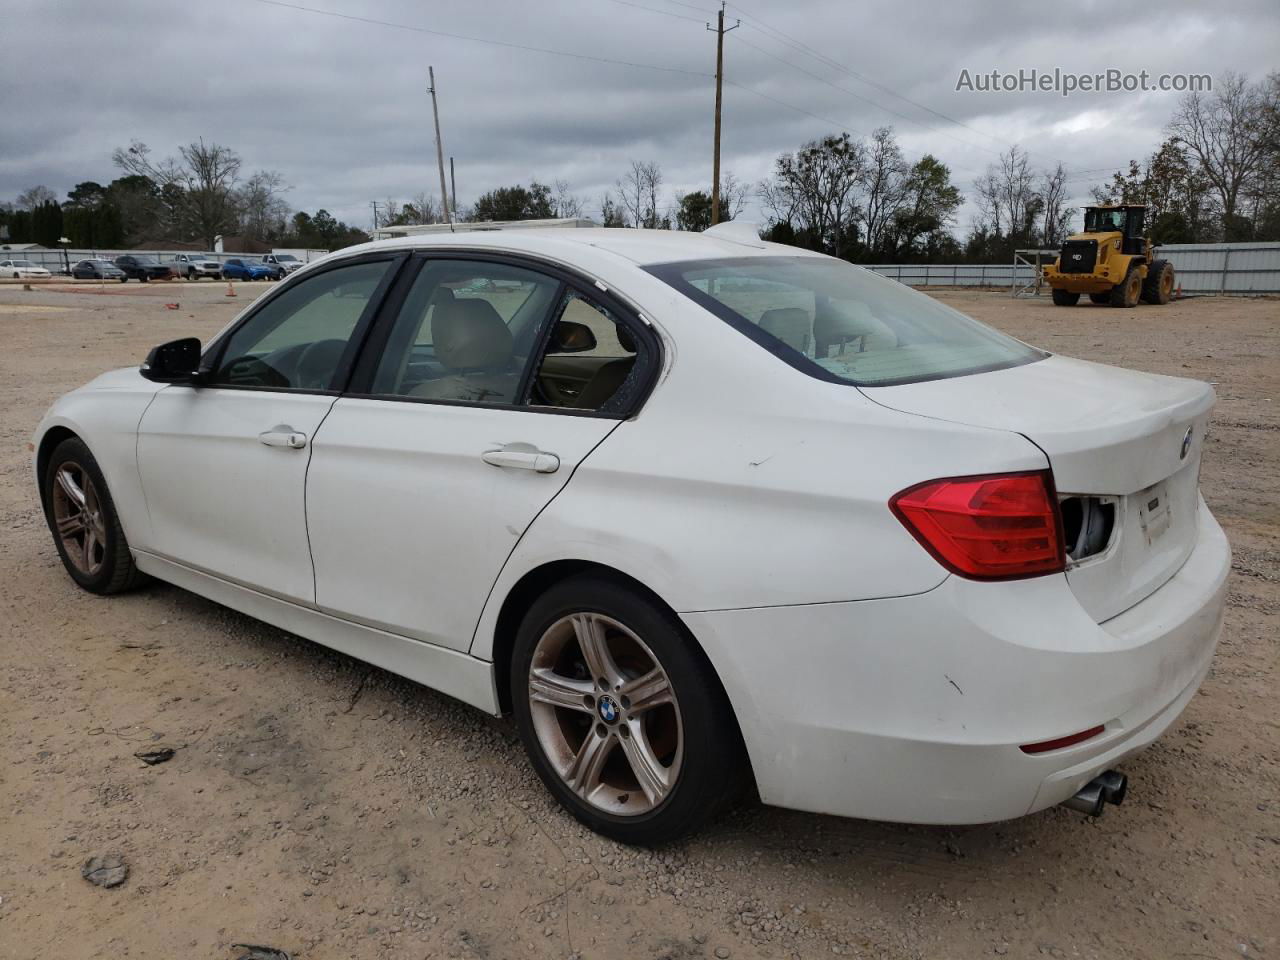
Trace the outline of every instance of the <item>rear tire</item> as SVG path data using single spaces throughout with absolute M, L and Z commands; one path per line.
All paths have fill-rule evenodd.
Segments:
M 1142 287 L 1141 299 L 1148 304 L 1161 305 L 1169 303 L 1172 299 L 1175 281 L 1175 273 L 1172 264 L 1165 260 L 1154 260 L 1149 267 L 1147 277 L 1144 281 Z
M 587 574 L 555 585 L 532 605 L 517 631 L 509 679 L 516 724 L 534 770 L 558 802 L 590 829 L 620 842 L 647 846 L 666 843 L 696 829 L 738 797 L 749 769 L 732 709 L 709 663 L 673 614 L 657 602 L 610 578 Z
M 1129 308 L 1135 307 L 1139 300 L 1142 288 L 1142 279 L 1139 274 L 1137 264 L 1131 264 L 1124 280 L 1111 289 L 1109 296 L 1110 305 L 1114 307 Z
M 1075 306 L 1079 300 L 1081 294 L 1059 289 L 1052 289 L 1052 295 L 1053 303 L 1057 306 Z
M 1091 302 L 1098 305 L 1107 305 L 1110 301 L 1110 295 L 1107 293 L 1092 293 L 1088 295 Z
M 99 595 L 109 595 L 129 590 L 145 582 L 146 576 L 137 569 L 100 467 L 86 445 L 77 437 L 70 437 L 57 445 L 50 456 L 42 479 L 46 520 L 67 573 L 83 589 Z

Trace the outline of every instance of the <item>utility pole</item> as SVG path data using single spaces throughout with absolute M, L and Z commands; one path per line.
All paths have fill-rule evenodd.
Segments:
M 723 42 L 724 34 L 740 26 L 740 20 L 726 30 L 724 12 L 726 3 L 722 0 L 715 29 L 708 23 L 705 29 L 717 32 L 716 82 L 715 103 L 711 225 L 720 223 L 720 156 L 723 66 Z
M 444 167 L 442 144 L 440 133 L 436 92 L 433 67 L 429 66 L 430 90 L 432 101 L 438 165 L 439 169 L 442 205 L 445 215 L 445 221 L 452 227 L 453 221 L 450 209 L 449 196 L 447 191 Z
M 450 179 L 451 189 L 451 196 L 452 204 L 455 215 L 457 211 L 456 182 L 454 167 L 454 158 L 451 156 L 449 160 Z
M 378 203 L 376 200 L 371 202 L 373 213 L 373 230 L 375 231 L 379 228 L 378 215 Z

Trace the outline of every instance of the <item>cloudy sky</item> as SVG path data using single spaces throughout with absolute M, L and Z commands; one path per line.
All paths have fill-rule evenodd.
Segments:
M 199 136 L 239 150 L 246 168 L 282 171 L 295 209 L 325 208 L 350 223 L 369 228 L 370 201 L 438 191 L 426 67 L 435 65 L 446 154 L 456 157 L 459 201 L 464 205 L 488 188 L 517 182 L 566 180 L 594 216 L 600 199 L 633 158 L 660 162 L 670 194 L 710 184 L 715 38 L 703 25 L 714 16 L 714 0 L 469 0 L 306 0 L 285 4 L 264 0 L 82 2 L 70 0 L 0 0 L 0 201 L 41 183 L 62 195 L 79 180 L 112 180 L 111 150 L 138 138 L 161 157 Z M 841 128 L 859 136 L 892 124 L 911 160 L 928 151 L 943 159 L 964 189 L 1002 150 L 1017 142 L 1039 166 L 1066 165 L 1080 203 L 1101 173 L 1150 152 L 1177 98 L 1177 93 L 985 93 L 955 90 L 960 73 L 1057 69 L 1082 74 L 1114 68 L 1158 74 L 1243 72 L 1255 80 L 1280 66 L 1280 5 L 1271 0 L 1213 3 L 1174 0 L 1123 11 L 1113 3 L 1025 4 L 750 0 L 727 7 L 728 22 L 742 22 L 726 39 L 723 167 L 747 181 L 767 175 L 777 154 Z

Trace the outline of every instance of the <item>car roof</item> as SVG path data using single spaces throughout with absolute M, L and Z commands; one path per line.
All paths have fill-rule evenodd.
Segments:
M 538 228 L 507 230 L 468 229 L 464 231 L 384 239 L 342 250 L 343 254 L 384 249 L 429 249 L 435 247 L 489 248 L 513 252 L 542 253 L 573 260 L 575 248 L 587 246 L 641 266 L 672 262 L 764 256 L 823 256 L 800 248 L 760 241 L 754 225 L 741 224 L 729 231 L 726 224 L 703 233 L 682 231 L 620 228 Z

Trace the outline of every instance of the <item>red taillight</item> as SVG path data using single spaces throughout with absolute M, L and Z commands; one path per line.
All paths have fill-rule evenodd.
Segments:
M 913 535 L 946 568 L 962 576 L 982 580 L 1017 578 L 1064 571 L 1065 560 L 1060 517 L 1051 475 L 1047 470 L 1009 474 L 965 477 L 929 481 L 904 490 L 890 499 L 890 508 Z

